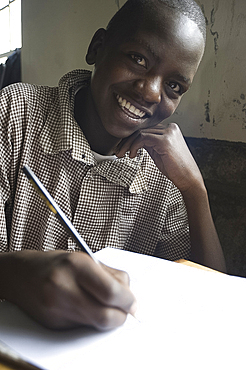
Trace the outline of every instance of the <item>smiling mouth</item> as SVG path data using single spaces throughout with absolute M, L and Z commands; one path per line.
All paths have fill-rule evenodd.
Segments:
M 145 115 L 146 117 L 146 112 L 142 111 L 141 110 L 137 108 L 125 99 L 121 97 L 121 96 L 117 94 L 116 97 L 117 100 L 119 105 L 122 109 L 123 110 L 127 112 L 128 114 L 134 118 L 143 118 Z

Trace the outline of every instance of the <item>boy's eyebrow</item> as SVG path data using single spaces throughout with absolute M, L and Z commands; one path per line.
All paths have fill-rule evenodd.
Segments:
M 161 59 L 156 53 L 148 42 L 145 40 L 132 37 L 130 37 L 125 41 L 128 42 L 134 42 L 139 44 L 145 48 L 149 53 L 151 53 L 156 60 L 160 61 Z M 191 81 L 190 78 L 188 78 L 177 72 L 171 77 L 174 77 L 181 81 L 182 81 L 188 85 L 191 85 Z
M 173 76 L 179 80 L 183 81 L 184 82 L 188 85 L 192 84 L 191 83 L 191 82 L 190 78 L 188 78 L 184 76 L 178 72 L 173 75 Z
M 154 51 L 150 44 L 145 40 L 132 37 L 130 37 L 125 41 L 128 42 L 134 42 L 139 44 L 149 51 L 156 59 L 160 60 L 160 58 Z

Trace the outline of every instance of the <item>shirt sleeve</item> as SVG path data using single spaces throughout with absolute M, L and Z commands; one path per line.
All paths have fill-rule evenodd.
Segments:
M 175 260 L 183 258 L 189 260 L 191 247 L 189 229 L 188 218 L 186 209 L 184 201 L 181 194 L 177 188 L 174 185 L 170 192 L 169 201 L 164 224 L 161 237 L 157 245 L 154 256 L 170 260 Z

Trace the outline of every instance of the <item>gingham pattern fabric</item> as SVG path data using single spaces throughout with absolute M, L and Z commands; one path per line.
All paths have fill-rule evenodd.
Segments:
M 156 167 L 149 155 L 144 149 L 140 150 L 136 158 L 130 159 L 128 155 L 121 159 L 109 160 L 97 163 L 88 143 L 74 118 L 74 101 L 75 91 L 81 86 L 87 86 L 90 82 L 90 71 L 77 70 L 67 74 L 61 79 L 58 87 L 50 87 L 21 84 L 11 85 L 1 91 L 0 100 L 1 107 L 0 144 L 0 188 L 1 194 L 0 203 L 0 251 L 18 251 L 24 249 L 48 250 L 61 249 L 70 251 L 77 250 L 77 246 L 69 237 L 54 215 L 40 198 L 27 180 L 21 169 L 25 165 L 30 166 L 94 252 L 105 247 L 114 247 L 173 260 L 180 258 L 189 258 L 190 244 L 187 216 L 183 200 L 179 191 Z

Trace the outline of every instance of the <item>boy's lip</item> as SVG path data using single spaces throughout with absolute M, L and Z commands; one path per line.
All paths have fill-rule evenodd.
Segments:
M 115 96 L 119 106 L 120 106 L 121 109 L 128 112 L 131 117 L 141 120 L 151 117 L 153 114 L 149 109 L 141 105 L 129 98 L 127 98 L 120 94 L 116 93 Z

